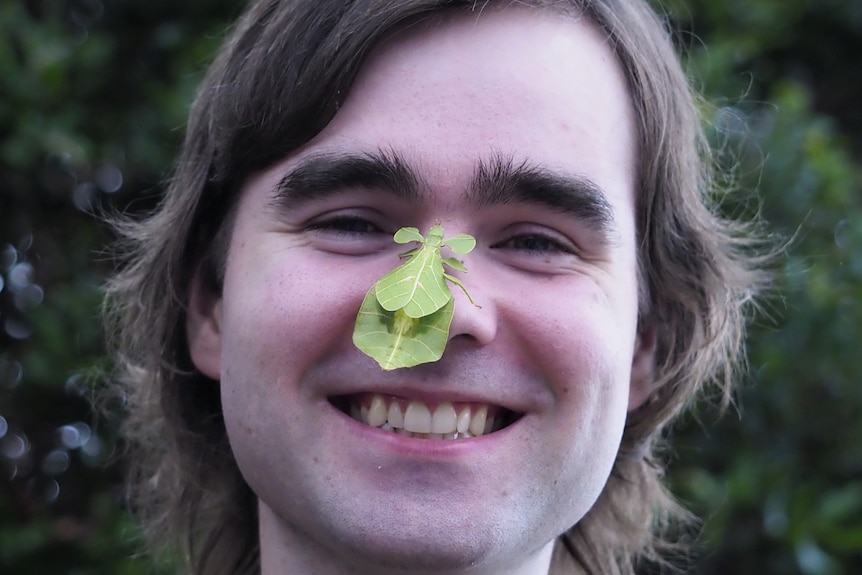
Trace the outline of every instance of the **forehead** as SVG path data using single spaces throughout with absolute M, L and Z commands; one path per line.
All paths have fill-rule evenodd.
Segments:
M 430 24 L 421 24 L 402 31 L 375 48 L 362 67 L 350 93 L 331 123 L 307 146 L 312 148 L 349 146 L 376 149 L 393 147 L 410 159 L 426 162 L 428 148 L 443 143 L 446 148 L 435 147 L 433 157 L 451 168 L 461 162 L 474 162 L 491 153 L 542 165 L 559 163 L 567 151 L 595 167 L 610 168 L 622 177 L 633 175 L 633 116 L 625 78 L 603 35 L 588 21 L 546 10 L 523 8 L 507 8 L 468 13 L 454 13 Z M 475 157 L 464 156 L 464 149 L 472 150 Z M 606 155 L 608 148 L 616 148 L 613 157 Z

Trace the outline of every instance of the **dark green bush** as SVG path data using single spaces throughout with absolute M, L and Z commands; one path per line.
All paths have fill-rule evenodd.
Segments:
M 788 244 L 778 264 L 776 292 L 753 321 L 749 372 L 734 407 L 721 419 L 715 409 L 702 408 L 674 429 L 675 454 L 669 479 L 678 495 L 705 519 L 697 573 L 752 575 L 854 575 L 862 572 L 862 335 L 862 106 L 862 4 L 853 0 L 690 0 L 665 3 L 695 82 L 708 96 L 703 112 L 712 122 L 711 136 L 721 151 L 717 158 L 743 193 L 728 199 L 726 208 L 735 213 L 761 212 L 778 240 Z M 177 149 L 192 91 L 239 4 L 235 1 L 9 0 L 0 3 L 0 478 L 0 572 L 11 575 L 67 573 L 144 574 L 155 570 L 145 559 L 136 558 L 135 526 L 123 510 L 115 422 L 92 415 L 90 385 L 104 360 L 97 316 L 101 283 L 111 264 L 103 251 L 109 236 L 92 215 L 96 205 L 111 205 L 138 212 L 152 207 Z M 755 190 L 760 201 L 744 200 Z

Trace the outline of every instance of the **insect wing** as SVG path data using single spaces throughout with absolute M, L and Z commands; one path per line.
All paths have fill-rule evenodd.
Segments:
M 403 309 L 408 316 L 415 318 L 427 316 L 442 308 L 452 297 L 448 287 L 445 283 L 441 257 L 438 249 L 424 247 L 406 263 L 385 275 L 375 286 L 376 297 L 381 306 L 388 311 Z
M 354 327 L 353 342 L 362 352 L 371 357 L 385 370 L 392 370 L 436 361 L 441 358 L 446 345 L 454 309 L 454 300 L 450 300 L 447 304 L 432 314 L 421 318 L 411 318 L 400 310 L 392 312 L 386 310 L 379 304 L 373 286 L 364 298 Z

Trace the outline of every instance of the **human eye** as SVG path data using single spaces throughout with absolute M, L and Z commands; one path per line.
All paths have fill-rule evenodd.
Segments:
M 376 253 L 396 245 L 392 240 L 392 236 L 386 226 L 386 220 L 381 216 L 373 212 L 367 213 L 363 211 L 355 214 L 352 210 L 344 212 L 340 211 L 324 214 L 312 219 L 305 224 L 304 228 L 311 245 L 322 251 L 335 254 L 350 255 L 368 255 Z
M 367 234 L 385 233 L 379 226 L 367 219 L 359 216 L 351 215 L 338 215 L 325 218 L 312 222 L 309 226 L 310 230 L 337 235 L 350 236 L 359 236 Z
M 492 245 L 492 249 L 501 249 L 510 250 L 527 255 L 535 255 L 546 256 L 570 254 L 575 254 L 576 250 L 570 241 L 555 234 L 534 232 L 519 232 L 508 237 L 504 240 Z
M 584 262 L 578 244 L 568 235 L 558 229 L 540 225 L 523 224 L 508 227 L 502 231 L 496 243 L 491 243 L 490 249 L 497 254 L 498 260 L 511 267 L 525 272 L 546 275 L 568 272 L 579 267 Z

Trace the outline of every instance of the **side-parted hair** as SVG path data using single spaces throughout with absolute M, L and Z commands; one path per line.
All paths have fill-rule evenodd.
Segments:
M 185 561 L 184 571 L 196 575 L 246 575 L 260 572 L 256 497 L 242 478 L 229 446 L 220 404 L 219 385 L 196 370 L 189 356 L 185 325 L 189 283 L 196 272 L 211 292 L 220 294 L 237 193 L 249 176 L 286 157 L 317 135 L 336 114 L 367 54 L 386 36 L 459 10 L 479 18 L 481 10 L 510 4 L 555 12 L 567 18 L 582 18 L 601 30 L 625 73 L 633 107 L 637 140 L 636 216 L 640 286 L 640 325 L 655 325 L 658 338 L 656 380 L 649 400 L 629 416 L 613 472 L 599 499 L 585 517 L 559 538 L 552 572 L 598 575 L 632 575 L 643 562 L 658 561 L 675 546 L 667 531 L 686 515 L 661 485 L 664 466 L 655 453 L 663 431 L 706 384 L 715 383 L 728 398 L 742 353 L 746 307 L 765 280 L 751 249 L 758 244 L 747 225 L 718 216 L 709 153 L 693 95 L 665 25 L 644 0 L 325 0 L 254 0 L 227 39 L 200 86 L 190 113 L 185 142 L 173 177 L 158 209 L 143 221 L 113 220 L 119 236 L 120 269 L 107 285 L 105 321 L 115 365 L 111 387 L 123 395 L 128 412 L 124 429 L 131 453 L 131 501 L 154 549 L 179 548 Z

